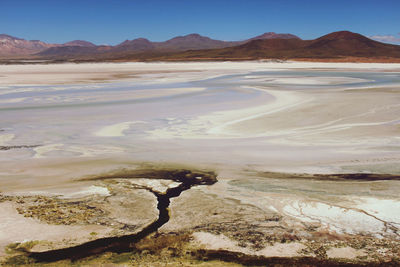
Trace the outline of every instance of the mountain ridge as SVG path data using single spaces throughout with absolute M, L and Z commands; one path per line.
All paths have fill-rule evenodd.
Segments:
M 320 37 L 313 40 L 289 39 L 278 39 L 254 40 L 238 46 L 228 48 L 193 51 L 187 51 L 182 53 L 171 55 L 167 55 L 159 60 L 190 60 L 213 59 L 217 60 L 226 59 L 238 60 L 249 59 L 297 59 L 301 58 L 308 59 L 333 59 L 349 57 L 368 58 L 393 58 L 400 59 L 400 46 L 397 45 L 387 44 L 372 40 L 360 34 L 347 31 L 337 31 Z
M 138 38 L 131 40 L 127 40 L 115 46 L 98 46 L 87 41 L 77 40 L 62 44 L 47 44 L 40 41 L 28 41 L 7 35 L 0 35 L 0 51 L 4 43 L 14 42 L 15 46 L 23 46 L 27 42 L 30 53 L 27 57 L 34 59 L 46 60 L 79 61 L 144 61 L 209 60 L 246 60 L 269 59 L 306 59 L 310 60 L 323 59 L 363 58 L 368 59 L 394 59 L 400 62 L 400 46 L 378 42 L 360 34 L 347 31 L 336 31 L 312 40 L 303 40 L 292 34 L 277 34 L 273 32 L 267 32 L 261 35 L 242 41 L 223 41 L 214 39 L 194 33 L 182 36 L 178 36 L 162 42 L 153 42 L 143 38 Z M 35 53 L 31 52 L 43 49 Z
M 243 41 L 226 41 L 216 40 L 196 33 L 192 33 L 181 36 L 177 36 L 162 42 L 152 42 L 145 38 L 138 38 L 131 40 L 126 40 L 119 44 L 110 47 L 107 51 L 107 53 L 114 53 L 116 54 L 150 52 L 154 53 L 186 51 L 187 50 L 193 50 L 212 49 L 230 47 L 242 44 L 254 39 L 263 38 L 265 39 L 282 38 L 288 39 L 293 38 L 301 39 L 295 35 L 271 33 L 265 33 L 262 35 Z M 74 50 L 77 55 L 87 52 L 85 49 L 70 49 L 56 48 L 54 49 L 45 50 L 39 53 L 40 56 L 56 56 L 56 55 L 65 57 L 67 54 L 72 55 L 70 52 Z M 100 51 L 92 51 L 88 53 L 94 54 Z M 99 52 L 103 53 L 104 51 Z
M 83 40 L 74 40 L 63 44 L 63 46 L 74 46 L 89 47 L 93 47 L 98 46 L 90 42 Z
M 174 51 L 195 50 L 221 48 L 238 45 L 258 38 L 291 38 L 286 34 L 267 33 L 242 41 L 226 41 L 216 40 L 196 33 L 192 33 L 181 36 L 177 36 L 162 42 L 152 42 L 145 38 L 138 38 L 131 40 L 126 40 L 114 46 L 96 45 L 90 42 L 82 40 L 76 40 L 61 44 L 50 44 L 37 40 L 27 40 L 15 37 L 5 34 L 0 34 L 0 56 L 20 56 L 37 54 L 40 56 L 62 56 L 60 57 L 70 56 L 74 54 L 81 55 L 86 53 L 93 54 L 112 51 L 117 53 L 126 52 L 140 52 L 152 50 L 155 51 Z M 293 38 L 300 38 L 294 35 L 289 35 Z M 7 42 L 7 47 L 3 44 Z
M 0 56 L 19 56 L 28 55 L 42 51 L 56 45 L 52 44 L 48 44 L 44 42 L 37 40 L 27 40 L 20 38 L 14 37 L 10 35 L 4 34 L 0 34 Z

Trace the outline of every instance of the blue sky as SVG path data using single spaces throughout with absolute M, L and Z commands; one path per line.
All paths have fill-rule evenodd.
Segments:
M 240 40 L 250 38 L 265 32 L 293 33 L 304 39 L 312 39 L 333 31 L 342 30 L 349 30 L 369 36 L 392 36 L 388 38 L 400 38 L 400 0 L 262 0 L 119 0 L 0 0 L 0 32 L 26 39 L 39 39 L 47 42 L 60 43 L 78 39 L 83 39 L 99 44 L 116 44 L 128 39 L 143 37 L 155 41 L 163 41 L 175 36 L 196 33 L 223 40 Z

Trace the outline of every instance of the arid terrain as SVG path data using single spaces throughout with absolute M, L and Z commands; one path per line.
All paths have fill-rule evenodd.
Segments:
M 400 64 L 243 61 L 239 62 L 38 64 L 0 66 L 0 258 L 3 265 L 50 266 L 311 266 L 399 266 L 400 262 Z
M 367 62 L 400 63 L 400 45 L 384 43 L 374 40 L 360 34 L 348 31 L 340 31 L 327 34 L 312 40 L 302 40 L 297 35 L 269 32 L 245 40 L 235 41 L 226 41 L 216 40 L 197 34 L 191 34 L 183 36 L 178 36 L 163 42 L 152 42 L 145 38 L 139 38 L 132 40 L 127 40 L 115 46 L 105 45 L 96 46 L 92 43 L 80 40 L 73 41 L 62 44 L 49 44 L 38 41 L 28 41 L 0 33 L 0 64 L 20 64 L 74 62 L 151 62 L 218 61 L 279 60 L 313 61 L 328 62 Z

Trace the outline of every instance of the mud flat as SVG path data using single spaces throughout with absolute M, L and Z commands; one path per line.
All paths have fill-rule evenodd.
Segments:
M 189 266 L 203 264 L 227 266 L 246 265 L 289 264 L 295 266 L 394 266 L 398 263 L 399 243 L 397 214 L 381 212 L 375 208 L 376 198 L 362 203 L 362 197 L 355 197 L 374 185 L 375 181 L 388 182 L 383 175 L 373 181 L 360 181 L 358 176 L 346 174 L 342 186 L 348 183 L 348 192 L 339 193 L 339 189 L 326 189 L 327 199 L 321 200 L 311 189 L 317 190 L 318 186 L 311 187 L 305 175 L 277 173 L 271 174 L 246 174 L 247 179 L 217 180 L 214 172 L 172 168 L 148 167 L 133 170 L 121 169 L 95 176 L 86 176 L 82 180 L 96 183 L 80 194 L 50 196 L 30 195 L 2 195 L 0 206 L 11 223 L 2 226 L 7 234 L 1 237 L 5 241 L 2 245 L 7 253 L 3 255 L 4 264 L 36 264 L 78 265 L 107 263 L 158 266 L 168 262 L 183 263 Z M 328 183 L 328 188 L 337 182 L 320 175 L 315 180 Z M 276 190 L 277 176 L 280 181 L 281 189 L 286 188 L 288 192 L 277 194 Z M 304 179 L 301 189 L 293 183 L 293 179 Z M 346 203 L 349 198 L 358 200 L 353 203 Z M 301 206 L 296 215 L 293 210 L 296 206 Z M 395 203 L 385 203 L 396 209 Z M 16 238 L 25 239 L 15 243 Z M 399 177 L 391 177 L 391 182 Z M 317 207 L 325 202 L 325 207 Z M 249 190 L 253 185 L 257 189 Z M 313 208 L 320 208 L 313 213 Z
M 400 135 L 400 65 L 390 64 L 232 62 L 206 63 L 158 63 L 80 64 L 1 66 L 0 96 L 0 253 L 2 262 L 7 265 L 94 265 L 105 264 L 143 266 L 238 266 L 244 265 L 339 266 L 398 266 L 400 251 Z

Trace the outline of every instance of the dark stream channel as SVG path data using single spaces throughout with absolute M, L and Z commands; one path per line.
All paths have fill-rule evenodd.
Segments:
M 120 253 L 132 251 L 134 248 L 134 244 L 158 230 L 162 226 L 169 221 L 170 218 L 168 209 L 170 204 L 170 199 L 179 196 L 182 192 L 187 190 L 196 185 L 211 185 L 217 182 L 215 173 L 211 172 L 202 172 L 197 173 L 186 170 L 182 170 L 169 173 L 161 179 L 173 180 L 181 183 L 178 187 L 169 188 L 164 194 L 155 191 L 150 188 L 146 188 L 155 195 L 158 201 L 157 208 L 159 211 L 158 219 L 153 222 L 136 234 L 114 237 L 101 238 L 75 246 L 42 252 L 29 252 L 28 256 L 34 259 L 38 262 L 52 262 L 67 259 L 76 260 L 95 255 L 107 252 L 111 252 Z

